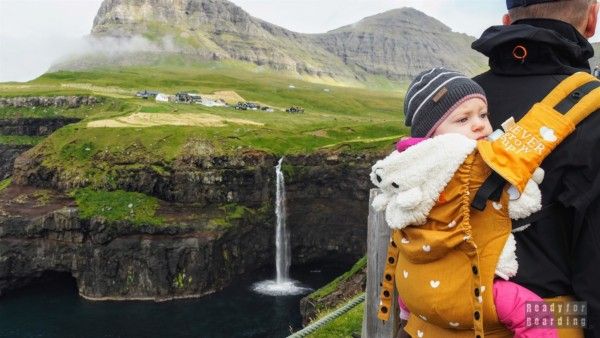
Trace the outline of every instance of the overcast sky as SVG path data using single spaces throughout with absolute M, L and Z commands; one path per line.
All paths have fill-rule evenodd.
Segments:
M 45 72 L 53 61 L 62 56 L 70 54 L 82 48 L 83 43 L 81 38 L 89 33 L 102 0 L 0 0 L 0 82 L 9 81 L 26 81 L 34 78 Z M 357 21 L 365 17 L 396 8 L 412 7 L 438 19 L 457 32 L 463 32 L 476 37 L 489 25 L 499 24 L 501 16 L 505 11 L 505 0 L 231 0 L 254 16 L 297 32 L 312 33 L 325 32 Z

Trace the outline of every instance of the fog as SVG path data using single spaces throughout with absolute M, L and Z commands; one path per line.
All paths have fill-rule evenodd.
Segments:
M 1 53 L 0 63 L 2 67 L 0 82 L 9 81 L 28 81 L 48 71 L 52 64 L 61 63 L 72 57 L 90 54 L 112 56 L 120 54 L 141 51 L 171 51 L 175 50 L 172 40 L 167 38 L 157 44 L 153 43 L 142 37 L 135 37 L 118 39 L 114 38 L 96 38 L 84 37 L 78 38 L 60 37 L 39 40 L 33 43 L 27 40 L 8 38 L 6 43 L 12 47 Z

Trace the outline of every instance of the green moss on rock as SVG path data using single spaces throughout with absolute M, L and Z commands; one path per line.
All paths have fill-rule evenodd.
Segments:
M 162 218 L 155 215 L 158 207 L 158 199 L 136 192 L 128 192 L 120 190 L 114 191 L 96 191 L 89 188 L 75 190 L 72 194 L 79 208 L 80 214 L 83 219 L 90 219 L 94 217 L 102 217 L 109 221 L 128 221 L 135 225 L 161 225 L 165 222 Z
M 12 182 L 12 178 L 8 177 L 10 178 L 5 179 L 1 181 L 0 182 L 0 191 L 2 191 L 8 187 L 11 183 Z

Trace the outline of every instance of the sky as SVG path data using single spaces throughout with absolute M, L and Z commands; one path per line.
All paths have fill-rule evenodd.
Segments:
M 95 16 L 103 0 L 0 0 L 0 82 L 13 81 L 28 81 L 44 73 L 52 63 L 61 57 L 86 49 L 86 43 L 83 37 L 89 34 Z M 253 16 L 294 31 L 306 33 L 320 33 L 359 21 L 360 19 L 392 9 L 404 7 L 413 7 L 439 20 L 456 32 L 462 32 L 477 38 L 487 26 L 500 24 L 501 17 L 505 12 L 505 0 L 232 0 L 232 2 L 241 7 Z

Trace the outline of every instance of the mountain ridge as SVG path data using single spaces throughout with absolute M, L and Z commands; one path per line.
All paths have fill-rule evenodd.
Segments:
M 355 69 L 360 69 L 395 80 L 413 76 L 426 69 L 442 65 L 473 75 L 483 70 L 487 64 L 484 57 L 471 49 L 470 45 L 475 39 L 465 34 L 452 32 L 450 28 L 434 18 L 430 17 L 419 11 L 409 7 L 389 11 L 365 18 L 354 24 L 341 27 L 318 36 L 319 41 L 330 52 L 342 58 L 344 62 Z
M 470 44 L 475 39 L 464 34 L 452 32 L 450 28 L 439 21 L 411 8 L 400 8 L 366 17 L 356 23 L 318 34 L 297 33 L 252 16 L 240 7 L 226 0 L 104 0 L 96 16 L 91 33 L 93 40 L 109 37 L 126 38 L 139 35 L 155 43 L 165 46 L 164 39 L 171 39 L 174 43 L 163 51 L 184 55 L 195 60 L 238 60 L 289 72 L 343 80 L 365 81 L 370 77 L 381 76 L 393 81 L 405 81 L 425 69 L 443 64 L 454 69 L 473 75 L 485 69 L 486 62 L 484 57 L 471 50 Z M 67 64 L 56 68 L 69 69 Z

